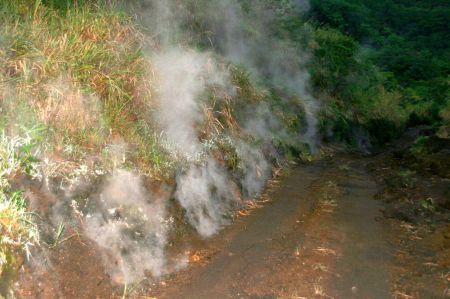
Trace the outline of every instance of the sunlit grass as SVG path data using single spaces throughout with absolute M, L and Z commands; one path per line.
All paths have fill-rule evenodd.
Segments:
M 0 278 L 5 271 L 16 269 L 19 266 L 24 253 L 28 258 L 30 255 L 30 246 L 32 246 L 38 242 L 38 235 L 36 227 L 33 223 L 31 214 L 27 210 L 25 200 L 21 192 L 8 193 L 1 190 L 0 193 Z
M 49 1 L 21 0 L 12 2 L 4 1 L 0 2 L 0 15 L 2 19 L 0 51 L 0 60 L 4 63 L 0 70 L 0 80 L 3 90 L 12 90 L 10 110 L 14 110 L 19 104 L 27 108 L 28 113 L 46 128 L 44 137 L 50 154 L 73 160 L 81 159 L 80 155 L 72 156 L 64 149 L 69 145 L 83 153 L 100 154 L 104 149 L 120 140 L 130 145 L 130 158 L 134 164 L 144 167 L 144 172 L 156 174 L 164 172 L 167 159 L 162 148 L 155 143 L 153 124 L 148 115 L 151 105 L 152 96 L 151 67 L 149 60 L 142 54 L 141 47 L 145 43 L 143 35 L 136 28 L 134 20 L 128 15 L 103 1 L 79 1 L 68 9 L 64 6 L 68 1 Z M 2 127 L 19 126 L 17 115 L 6 108 L 2 110 L 9 119 L 2 120 Z
M 4 280 L 8 279 L 9 272 L 14 271 L 21 264 L 24 254 L 28 257 L 30 256 L 30 247 L 38 242 L 39 238 L 36 226 L 33 222 L 32 215 L 27 209 L 26 201 L 21 191 L 12 190 L 12 189 L 7 179 L 20 173 L 25 173 L 31 175 L 35 174 L 34 165 L 36 161 L 32 155 L 33 141 L 30 133 L 23 137 L 9 137 L 2 133 L 0 140 L 0 277 Z

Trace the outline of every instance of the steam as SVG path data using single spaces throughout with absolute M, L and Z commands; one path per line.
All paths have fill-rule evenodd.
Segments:
M 153 58 L 154 65 L 158 75 L 158 92 L 159 96 L 158 100 L 159 108 L 154 115 L 165 135 L 170 147 L 189 160 L 194 159 L 202 150 L 200 142 L 197 136 L 197 132 L 196 127 L 202 123 L 202 115 L 201 104 L 197 101 L 207 87 L 213 85 L 225 87 L 227 84 L 228 79 L 226 74 L 219 71 L 217 66 L 210 54 L 206 53 L 198 53 L 191 50 L 179 48 L 171 48 Z
M 244 11 L 241 3 L 236 0 L 171 1 L 147 0 L 141 2 L 145 22 L 150 28 L 151 51 L 148 55 L 156 80 L 156 109 L 152 115 L 160 129 L 167 149 L 178 163 L 174 196 L 184 211 L 186 220 L 202 237 L 209 237 L 217 232 L 229 222 L 231 211 L 242 204 L 243 200 L 256 197 L 260 194 L 271 175 L 272 160 L 278 160 L 280 155 L 274 147 L 274 139 L 304 139 L 313 149 L 316 145 L 316 121 L 315 114 L 319 106 L 308 88 L 309 75 L 307 71 L 309 56 L 287 41 L 273 37 L 274 33 L 266 34 L 266 28 L 271 28 L 275 12 L 264 5 L 251 0 L 251 13 Z M 130 283 L 138 281 L 149 273 L 156 278 L 176 268 L 168 264 L 165 251 L 172 222 L 165 205 L 167 200 L 148 191 L 139 175 L 119 168 L 125 159 L 127 145 L 120 143 L 110 146 L 109 150 L 115 170 L 103 184 L 100 193 L 89 198 L 92 204 L 84 218 L 83 227 L 87 236 L 99 246 L 104 264 L 115 282 Z M 289 136 L 269 105 L 262 103 L 244 103 L 247 111 L 243 111 L 239 124 L 243 131 L 242 135 L 211 136 L 209 140 L 201 140 L 200 127 L 205 123 L 204 109 L 208 104 L 206 93 L 213 88 L 219 102 L 222 95 L 236 96 L 236 89 L 231 83 L 229 72 L 225 66 L 228 61 L 245 66 L 251 72 L 253 81 L 266 83 L 300 97 L 306 109 L 308 126 L 307 131 L 297 136 Z M 214 144 L 214 138 L 224 138 L 239 156 L 238 173 L 231 173 L 206 143 Z M 207 38 L 201 33 L 192 30 L 185 24 L 193 18 L 210 31 Z M 192 49 L 191 43 L 206 40 L 213 46 L 217 53 Z M 71 103 L 75 107 L 94 107 L 80 94 L 75 94 Z M 309 8 L 306 1 L 291 1 L 292 9 L 299 11 Z M 65 197 L 73 197 L 75 193 L 67 188 Z M 55 95 L 55 111 L 61 101 Z M 91 124 L 90 119 L 86 119 L 86 128 Z M 202 11 L 196 11 L 197 5 L 202 7 Z M 55 223 L 62 221 L 59 217 Z
M 171 219 L 167 218 L 164 203 L 160 200 L 153 198 L 143 186 L 140 178 L 133 173 L 123 170 L 117 170 L 111 177 L 100 194 L 97 211 L 86 216 L 85 229 L 88 236 L 100 246 L 105 266 L 111 274 L 113 281 L 125 283 L 133 282 L 143 278 L 148 270 L 155 277 L 162 275 L 166 264 L 164 250 L 167 240 L 167 233 L 170 227 Z
M 194 19 L 200 27 L 210 32 L 208 39 L 215 49 L 228 61 L 246 66 L 252 73 L 255 80 L 268 82 L 300 97 L 305 100 L 304 104 L 307 115 L 308 129 L 303 135 L 294 137 L 303 139 L 315 148 L 316 127 L 317 123 L 314 115 L 317 109 L 316 100 L 309 94 L 308 85 L 309 75 L 306 69 L 309 59 L 308 55 L 289 42 L 271 38 L 274 34 L 264 34 L 274 21 L 275 11 L 262 4 L 252 4 L 251 14 L 243 11 L 242 4 L 235 0 L 221 1 L 200 1 L 180 3 L 176 1 L 152 1 L 148 0 L 141 3 L 146 13 L 143 18 L 147 25 L 154 30 L 153 38 L 159 50 L 151 55 L 154 70 L 158 79 L 158 107 L 154 115 L 165 137 L 169 151 L 186 162 L 177 173 L 177 186 L 175 197 L 186 212 L 186 219 L 202 236 L 207 237 L 218 231 L 227 221 L 227 213 L 238 204 L 237 186 L 233 182 L 232 177 L 204 147 L 200 141 L 198 128 L 205 122 L 202 108 L 207 105 L 202 95 L 213 85 L 230 94 L 234 94 L 234 87 L 230 84 L 229 75 L 212 53 L 196 51 L 188 46 L 193 42 L 200 42 L 205 38 L 204 33 L 192 31 L 187 25 Z M 279 158 L 273 146 L 274 136 L 284 138 L 288 137 L 268 106 L 261 103 L 249 108 L 250 112 L 241 125 L 247 135 L 262 141 L 258 144 L 252 144 L 246 139 L 232 137 L 232 143 L 239 157 L 241 174 L 239 182 L 245 197 L 253 197 L 259 195 L 271 174 L 271 164 L 267 158 Z M 308 7 L 308 3 L 303 1 L 294 1 L 291 8 L 300 12 Z M 246 28 L 253 28 L 256 34 L 250 34 Z
M 310 75 L 308 71 L 308 65 L 311 59 L 309 53 L 286 39 L 277 39 L 275 32 L 271 32 L 275 19 L 276 13 L 272 8 L 260 3 L 252 3 L 250 12 L 244 12 L 240 3 L 234 0 L 226 1 L 209 1 L 207 13 L 206 27 L 213 29 L 214 44 L 219 51 L 234 63 L 244 65 L 251 70 L 255 79 L 267 81 L 275 87 L 280 88 L 301 98 L 305 107 L 307 125 L 307 130 L 301 137 L 314 150 L 317 146 L 317 122 L 316 114 L 320 107 L 319 102 L 312 96 L 309 85 Z M 301 14 L 309 9 L 309 1 L 297 0 L 283 5 L 289 5 L 292 13 Z M 305 26 L 302 33 L 306 41 L 311 38 L 311 29 Z
M 213 86 L 225 89 L 229 86 L 228 75 L 220 70 L 217 63 L 209 53 L 200 53 L 180 48 L 172 48 L 157 56 L 153 60 L 158 79 L 159 107 L 154 116 L 164 133 L 170 150 L 190 163 L 187 170 L 180 172 L 177 176 L 177 183 L 176 198 L 185 210 L 187 220 L 201 235 L 206 237 L 212 235 L 226 222 L 224 216 L 233 204 L 234 197 L 230 189 L 231 182 L 226 173 L 207 152 L 205 161 L 201 161 L 204 154 L 203 144 L 199 141 L 197 128 L 203 121 L 202 102 L 198 100 L 208 87 Z
M 263 189 L 266 183 L 270 177 L 271 171 L 271 166 L 267 160 L 261 149 L 253 147 L 241 140 L 237 140 L 237 151 L 239 155 L 242 159 L 242 163 L 241 167 L 243 171 L 244 175 L 241 180 L 241 184 L 243 188 L 244 194 L 249 198 L 253 198 L 259 195 Z
M 223 225 L 227 223 L 225 216 L 236 204 L 237 198 L 230 180 L 226 175 L 225 170 L 220 167 L 215 160 L 209 158 L 204 166 L 192 165 L 187 171 L 177 177 L 177 187 L 176 196 L 181 205 L 185 209 L 188 220 L 197 230 L 201 235 L 206 237 L 210 236 L 219 230 Z

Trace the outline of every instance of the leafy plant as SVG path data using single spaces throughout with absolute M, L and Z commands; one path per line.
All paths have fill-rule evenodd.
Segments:
M 436 210 L 436 206 L 435 202 L 433 198 L 429 198 L 422 200 L 420 203 L 422 208 L 428 211 L 433 212 Z
M 37 175 L 36 164 L 37 160 L 33 154 L 35 147 L 34 139 L 31 136 L 37 131 L 33 130 L 29 130 L 25 137 L 9 137 L 3 131 L 0 137 L 0 277 L 6 281 L 14 271 L 21 263 L 23 252 L 28 258 L 30 255 L 30 246 L 39 242 L 39 239 L 36 225 L 33 223 L 32 214 L 27 211 L 26 201 L 21 191 L 12 190 L 7 178 L 18 173 L 24 173 L 30 175 Z
M 17 172 L 21 172 L 33 176 L 37 175 L 36 164 L 39 161 L 34 154 L 34 150 L 36 150 L 36 144 L 32 136 L 39 132 L 39 128 L 33 128 L 26 132 L 24 137 L 18 136 L 13 137 L 6 135 L 4 131 L 0 134 L 0 175 L 1 177 L 13 175 Z
M 6 180 L 3 179 L 2 186 L 0 190 L 0 278 L 7 278 L 9 271 L 14 271 L 21 264 L 23 252 L 28 258 L 30 255 L 30 247 L 39 242 L 37 227 L 33 222 L 32 214 L 27 211 L 25 198 L 23 196 L 22 192 L 18 191 L 13 192 L 9 190 Z
M 423 155 L 427 153 L 427 142 L 429 139 L 429 137 L 425 136 L 419 136 L 415 141 L 412 147 L 411 146 L 411 151 L 414 155 L 418 156 Z

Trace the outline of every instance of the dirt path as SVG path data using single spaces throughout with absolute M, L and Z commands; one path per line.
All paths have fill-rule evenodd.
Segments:
M 358 165 L 358 161 L 350 164 L 348 174 L 341 177 L 338 182 L 338 186 L 342 189 L 343 194 L 338 203 L 332 223 L 339 237 L 335 246 L 342 249 L 342 257 L 336 260 L 335 269 L 341 273 L 333 283 L 334 289 L 338 298 L 389 298 L 389 274 L 386 267 L 389 262 L 389 253 L 388 244 L 385 239 L 380 209 L 382 205 L 379 201 L 375 201 L 374 197 L 377 192 L 376 186 L 372 179 L 364 170 L 364 165 Z
M 18 298 L 177 298 L 290 298 L 294 299 L 315 298 L 360 299 L 393 298 L 397 299 L 450 298 L 450 235 L 449 212 L 442 209 L 428 215 L 411 203 L 397 208 L 391 206 L 409 194 L 422 198 L 440 198 L 437 192 L 447 185 L 450 192 L 450 180 L 432 178 L 416 180 L 422 184 L 413 189 L 386 189 L 386 177 L 397 172 L 383 164 L 384 156 L 363 158 L 339 155 L 295 167 L 272 183 L 263 197 L 268 199 L 248 215 L 241 217 L 212 238 L 202 240 L 195 234 L 182 234 L 183 240 L 174 239 L 167 248 L 168 258 L 177 258 L 188 252 L 190 262 L 187 267 L 156 280 L 148 277 L 136 285 L 125 286 L 112 283 L 93 242 L 74 231 L 67 231 L 67 236 L 74 236 L 56 247 L 43 249 L 40 255 L 34 257 L 35 262 L 22 268 L 16 294 Z M 47 195 L 36 192 L 37 199 L 45 199 Z M 413 220 L 404 220 L 406 212 Z M 383 200 L 374 200 L 375 195 Z M 390 203 L 386 199 L 395 198 Z
M 297 168 L 283 178 L 277 188 L 269 194 L 271 201 L 262 208 L 254 211 L 250 216 L 241 218 L 214 238 L 208 241 L 208 248 L 203 249 L 202 258 L 187 269 L 169 277 L 152 290 L 152 296 L 159 298 L 310 298 L 390 298 L 388 275 L 385 265 L 389 262 L 386 242 L 383 236 L 383 224 L 377 220 L 381 217 L 379 202 L 372 199 L 377 190 L 373 180 L 365 169 L 364 160 L 354 160 L 350 163 L 343 158 L 330 161 L 321 161 Z

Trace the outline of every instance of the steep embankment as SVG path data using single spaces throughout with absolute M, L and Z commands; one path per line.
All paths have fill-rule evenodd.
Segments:
M 245 293 L 285 295 L 301 280 L 311 282 L 298 290 L 326 296 L 325 290 L 346 297 L 350 287 L 356 295 L 387 290 L 379 274 L 371 276 L 365 270 L 355 279 L 356 264 L 365 264 L 384 274 L 372 261 L 374 254 L 364 246 L 384 243 L 381 238 L 370 240 L 356 228 L 367 223 L 370 234 L 379 236 L 382 225 L 375 221 L 377 204 L 369 199 L 376 190 L 369 175 L 352 164 L 369 160 L 337 157 L 333 165 L 310 164 L 286 177 L 286 185 L 268 196 L 273 198 L 265 208 L 229 227 L 223 235 L 213 237 L 256 204 L 275 171 L 294 161 L 311 160 L 311 153 L 319 153 L 321 138 L 366 151 L 399 135 L 403 127 L 416 121 L 429 122 L 440 128 L 437 136 L 420 137 L 410 150 L 398 154 L 403 162 L 398 174 L 377 183 L 396 188 L 393 197 L 415 208 L 407 213 L 388 207 L 384 214 L 411 223 L 424 214 L 446 217 L 445 183 L 447 152 L 430 144 L 448 144 L 449 101 L 445 94 L 445 60 L 436 59 L 436 77 L 412 88 L 396 82 L 397 73 L 384 72 L 357 40 L 328 18 L 329 6 L 316 2 L 310 15 L 308 1 L 173 0 L 115 1 L 16 0 L 0 2 L 0 278 L 0 295 L 13 297 L 15 288 L 19 295 L 41 297 L 105 297 L 139 293 L 165 293 L 164 288 L 154 287 L 187 265 L 210 258 L 203 269 L 196 267 L 184 273 L 194 273 L 199 292 L 237 295 L 229 287 Z M 297 243 L 303 240 L 307 243 L 305 260 L 317 258 L 309 270 L 298 270 L 299 263 L 288 264 L 278 259 L 302 255 Z M 206 288 L 224 265 L 228 280 L 215 289 Z M 193 288 L 168 286 L 167 295 L 179 292 L 195 295 Z M 445 256 L 444 252 L 430 271 L 433 282 Z M 334 286 L 321 285 L 319 272 L 337 282 Z M 197 254 L 191 251 L 217 244 L 216 256 L 206 249 Z M 376 291 L 364 285 L 370 280 L 380 286 Z M 437 192 L 412 193 L 436 187 Z M 434 230 L 425 223 L 420 233 Z M 321 19 L 328 23 L 335 29 L 321 26 Z M 247 269 L 259 277 L 242 275 Z M 316 242 L 329 242 L 326 247 L 318 247 Z M 438 178 L 428 176 L 435 167 Z M 268 288 L 274 285 L 287 286 L 276 290 Z M 419 178 L 414 171 L 429 173 Z M 349 21 L 337 14 L 339 23 Z M 211 245 L 203 239 L 215 238 Z M 441 18 L 434 26 L 441 28 Z M 323 228 L 314 224 L 323 221 Z
M 390 196 L 397 196 L 405 187 L 394 188 L 383 179 L 396 174 L 395 164 L 391 164 L 387 154 L 369 157 L 337 154 L 293 167 L 271 182 L 269 188 L 260 201 L 242 211 L 232 224 L 210 239 L 197 238 L 194 234 L 179 235 L 170 241 L 169 259 L 177 261 L 184 256 L 189 265 L 178 263 L 176 272 L 164 274 L 159 280 L 145 279 L 124 288 L 110 284 L 108 271 L 100 262 L 98 250 L 93 242 L 76 235 L 49 251 L 54 272 L 50 274 L 30 268 L 23 274 L 18 295 L 41 298 L 65 298 L 118 297 L 125 295 L 133 299 L 143 295 L 158 298 L 343 298 L 440 298 L 445 293 L 448 250 L 445 246 L 448 234 L 444 209 L 436 214 L 427 214 L 429 207 L 422 207 L 422 212 L 416 212 L 414 206 L 397 206 L 401 201 L 385 201 Z M 445 199 L 445 194 L 426 185 L 416 190 L 415 196 L 424 197 L 433 192 L 436 199 Z M 415 220 L 405 220 L 403 215 L 416 213 Z M 435 179 L 426 183 L 442 184 Z
M 247 20 L 241 3 L 230 1 L 229 13 L 238 15 L 239 22 L 227 28 L 228 32 L 217 33 L 215 42 L 220 48 L 200 46 L 205 38 L 203 29 L 215 21 L 218 29 L 225 20 L 216 15 L 223 2 L 203 3 L 200 8 L 196 0 L 179 6 L 178 1 L 152 1 L 136 3 L 137 8 L 100 1 L 82 1 L 72 4 L 62 1 L 35 1 L 0 2 L 1 26 L 1 112 L 0 127 L 2 131 L 0 147 L 2 234 L 0 245 L 1 294 L 11 294 L 16 271 L 26 262 L 45 277 L 62 276 L 52 283 L 51 293 L 70 292 L 74 287 L 63 270 L 68 264 L 83 272 L 78 256 L 100 256 L 102 268 L 97 274 L 107 272 L 107 282 L 118 286 L 135 283 L 149 277 L 155 279 L 176 269 L 179 261 L 170 261 L 166 251 L 174 235 L 210 237 L 231 222 L 236 210 L 248 204 L 262 192 L 275 167 L 280 167 L 289 159 L 308 154 L 308 145 L 315 137 L 314 103 L 306 88 L 307 69 L 301 55 L 302 49 L 291 43 L 254 34 L 254 39 L 247 39 L 243 24 L 259 29 L 276 21 L 268 6 L 258 6 L 251 12 L 254 18 Z M 65 251 L 76 238 L 88 247 Z M 242 53 L 226 51 L 236 40 L 242 45 Z M 288 67 L 292 90 L 276 84 L 285 80 Z M 196 16 L 199 28 L 193 29 L 192 11 L 203 8 Z M 274 67 L 261 67 L 260 58 Z M 248 55 L 258 47 L 258 56 Z M 269 41 L 268 48 L 259 47 Z M 262 71 L 271 69 L 266 77 Z

